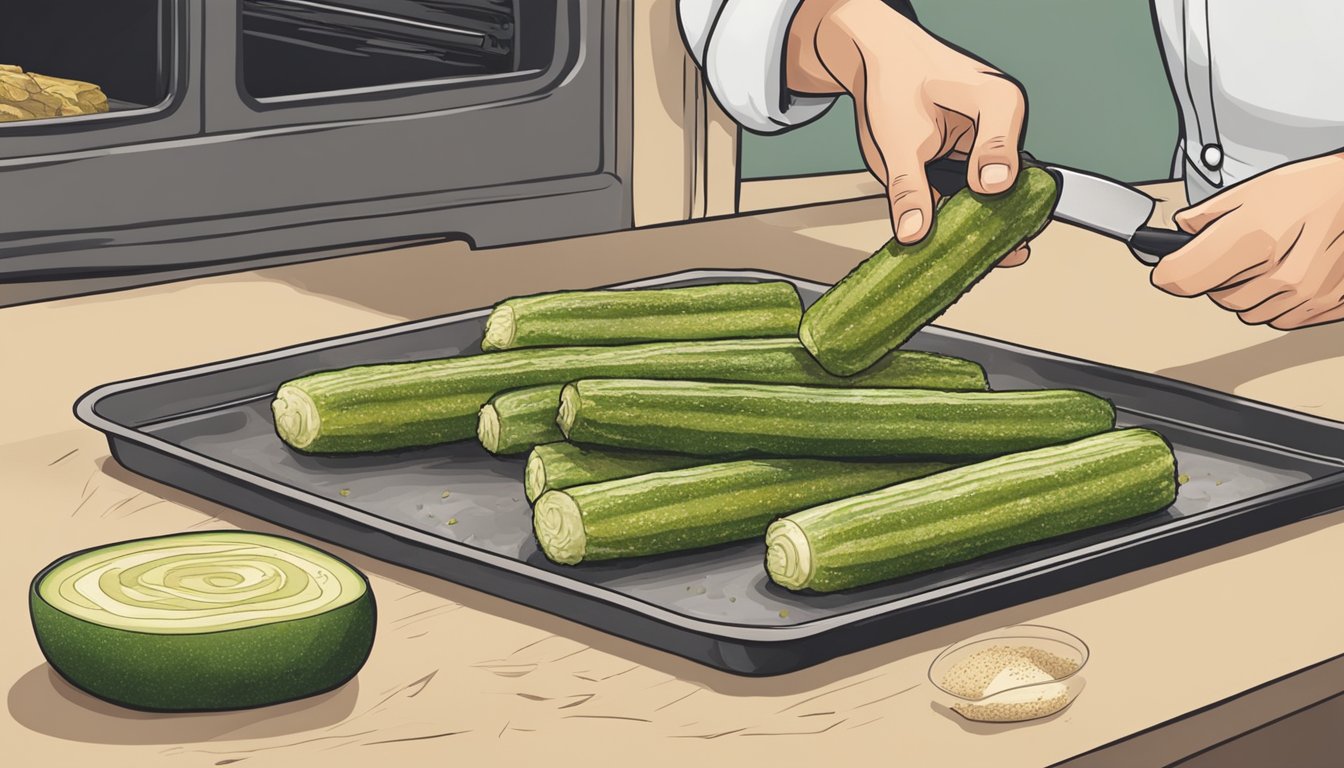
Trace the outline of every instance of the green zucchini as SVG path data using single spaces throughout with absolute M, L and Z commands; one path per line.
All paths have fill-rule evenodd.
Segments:
M 121 706 L 158 711 L 208 711 L 264 706 L 329 691 L 352 678 L 366 661 L 374 639 L 376 606 L 366 578 L 346 562 L 289 538 L 237 531 L 208 531 L 140 539 L 76 553 L 47 566 L 31 583 L 29 598 L 32 623 L 39 646 L 52 667 L 75 686 Z
M 292 448 L 311 453 L 342 453 L 385 450 L 437 444 L 470 438 L 475 434 L 480 408 L 500 391 L 543 385 L 556 385 L 584 377 L 625 376 L 814 384 L 826 386 L 925 387 L 984 390 L 987 386 L 984 370 L 973 362 L 926 353 L 900 352 L 856 378 L 835 377 L 821 369 L 796 339 L 757 339 L 632 345 L 617 347 L 578 347 L 517 350 L 428 361 L 365 366 L 308 375 L 282 384 L 272 405 L 277 434 Z
M 785 281 L 729 283 L 662 289 L 573 291 L 510 299 L 497 305 L 487 319 L 481 347 L 485 351 L 544 346 L 608 345 L 647 342 L 796 336 L 803 309 L 795 287 Z
M 514 454 L 526 452 L 536 446 L 565 440 L 556 422 L 561 385 L 546 385 L 499 393 L 480 409 L 476 436 L 484 448 L 493 454 Z
M 791 512 L 947 469 L 949 464 L 866 463 L 804 459 L 771 458 L 711 464 L 550 491 L 541 495 L 534 507 L 534 532 L 545 555 L 555 562 L 564 564 L 657 554 L 703 547 L 761 536 L 773 519 Z
M 1158 433 L 1143 429 L 1123 429 L 1069 443 L 1001 457 L 802 511 L 771 524 L 766 536 L 768 573 L 775 582 L 790 589 L 832 592 L 947 566 L 1001 550 L 1165 509 L 1174 501 L 1177 487 L 1175 458 L 1169 445 Z
M 556 490 L 646 474 L 714 463 L 715 459 L 707 457 L 636 451 L 614 451 L 562 442 L 536 446 L 527 459 L 525 474 L 525 491 L 528 501 L 534 501 L 547 490 Z
M 557 422 L 569 441 L 609 447 L 721 456 L 754 455 L 833 457 L 982 457 L 1041 447 L 1112 429 L 1116 412 L 1110 402 L 1085 392 L 1069 390 L 986 392 L 950 392 L 910 389 L 830 389 L 800 386 L 623 379 L 580 380 L 563 388 Z
M 964 188 L 940 206 L 929 234 L 922 242 L 906 247 L 893 239 L 824 294 L 804 314 L 799 333 L 801 341 L 825 369 L 838 375 L 852 375 L 870 367 L 889 351 L 902 345 L 918 330 L 942 313 L 1016 246 L 1039 231 L 1047 221 L 1058 195 L 1055 179 L 1044 170 L 1030 167 L 1023 169 L 1011 190 L 989 198 Z

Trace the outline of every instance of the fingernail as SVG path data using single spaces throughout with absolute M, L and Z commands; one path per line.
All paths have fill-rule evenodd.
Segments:
M 1008 181 L 1010 169 L 1008 165 L 1000 163 L 992 163 L 984 166 L 980 169 L 980 180 L 982 185 L 986 187 L 995 187 L 1003 184 Z
M 906 241 L 913 240 L 918 234 L 923 225 L 923 212 L 917 209 L 913 209 L 903 213 L 898 220 L 897 237 L 902 241 Z

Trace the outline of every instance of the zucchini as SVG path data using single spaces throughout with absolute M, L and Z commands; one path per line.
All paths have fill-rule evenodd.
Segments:
M 377 609 L 367 579 L 344 561 L 289 538 L 238 531 L 209 531 L 130 541 L 68 555 L 47 567 L 31 583 L 29 598 L 32 623 L 40 649 L 53 668 L 78 688 L 122 706 L 157 711 L 210 711 L 264 706 L 329 691 L 352 678 L 366 661 L 374 639 Z
M 766 534 L 767 569 L 772 580 L 788 589 L 832 592 L 935 569 L 1001 550 L 1164 509 L 1174 501 L 1177 487 L 1175 457 L 1163 437 L 1147 429 L 1124 429 L 1069 443 L 1001 457 L 799 512 L 773 523 Z
M 796 339 L 757 339 L 633 345 L 618 347 L 579 347 L 518 350 L 418 362 L 375 365 L 312 374 L 281 385 L 272 406 L 277 433 L 292 448 L 311 453 L 349 453 L 431 445 L 470 438 L 475 434 L 480 407 L 501 391 L 549 384 L 556 385 L 584 377 L 623 376 L 816 384 L 825 386 L 930 387 L 984 390 L 987 386 L 984 370 L 973 362 L 920 352 L 900 352 L 859 377 L 838 378 L 821 369 Z
M 1054 178 L 1042 169 L 1025 167 L 1010 190 L 994 197 L 981 196 L 967 188 L 955 194 L 938 209 L 931 232 L 922 242 L 906 247 L 893 239 L 820 297 L 804 314 L 799 333 L 802 343 L 826 370 L 839 375 L 851 375 L 867 369 L 889 351 L 902 345 L 918 330 L 943 312 L 1017 245 L 1041 230 L 1052 212 L 1058 193 Z
M 562 390 L 558 419 L 562 431 L 570 441 L 613 447 L 718 456 L 759 455 L 828 457 L 982 457 L 1041 447 L 1111 430 L 1116 412 L 1109 402 L 1086 392 L 1067 390 L 988 392 L 949 392 L 909 389 L 832 389 L 782 385 L 607 379 L 577 381 Z
M 646 342 L 796 336 L 802 313 L 800 300 L 794 286 L 784 281 L 749 283 L 731 283 L 662 289 L 573 291 L 510 299 L 497 305 L 486 320 L 482 349 L 487 351 L 542 346 L 607 345 Z
M 484 449 L 495 454 L 514 454 L 526 452 L 536 446 L 564 440 L 556 421 L 561 385 L 545 385 L 505 392 L 497 395 L 481 408 L 478 418 L 477 436 Z
M 525 473 L 525 492 L 529 502 L 534 501 L 544 492 L 656 472 L 685 468 L 715 462 L 712 458 L 674 454 L 633 451 L 613 451 L 561 442 L 536 446 L 528 457 Z
M 879 488 L 946 469 L 948 464 L 866 463 L 822 460 L 772 458 L 711 464 L 544 492 L 534 506 L 534 532 L 545 555 L 554 562 L 571 565 L 586 561 L 650 555 L 703 547 L 760 536 L 775 518 L 817 504 Z

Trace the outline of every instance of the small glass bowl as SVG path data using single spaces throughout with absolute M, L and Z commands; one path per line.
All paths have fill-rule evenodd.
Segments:
M 951 645 L 939 654 L 930 665 L 928 676 L 936 691 L 935 702 L 967 719 L 982 722 L 1020 722 L 1050 716 L 1068 707 L 1085 685 L 1081 674 L 1090 656 L 1089 648 L 1081 639 L 1065 631 L 1041 625 L 1021 624 L 994 630 Z M 994 646 L 1027 647 L 1047 652 L 1078 664 L 1072 672 L 1047 681 L 1014 686 L 979 699 L 970 699 L 943 688 L 943 681 L 951 668 L 968 657 Z

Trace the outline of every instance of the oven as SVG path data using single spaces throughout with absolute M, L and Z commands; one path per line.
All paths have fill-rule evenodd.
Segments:
M 480 248 L 622 229 L 632 225 L 628 120 L 623 120 L 618 0 L 116 0 L 27 0 L 8 4 L 0 31 L 0 65 L 96 86 L 107 99 L 97 112 L 0 121 L 0 282 L 48 281 L 231 266 L 377 248 L 383 244 L 461 238 Z

